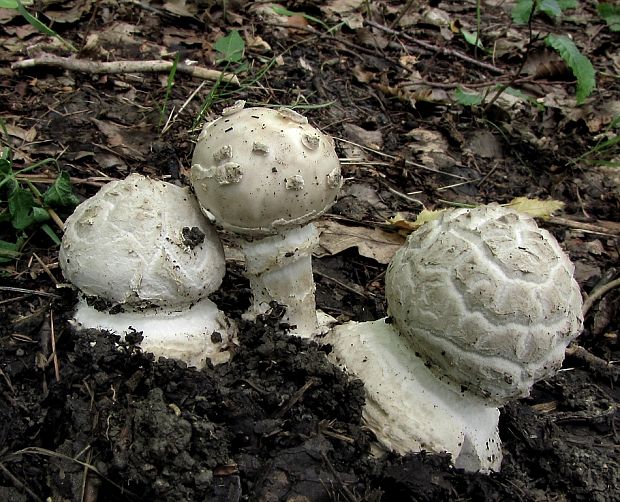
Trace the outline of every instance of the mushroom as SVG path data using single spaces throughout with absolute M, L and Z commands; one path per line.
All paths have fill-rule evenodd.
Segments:
M 383 448 L 401 453 L 424 450 L 451 453 L 456 467 L 471 471 L 498 471 L 501 464 L 501 444 L 498 432 L 499 407 L 512 400 L 527 396 L 536 381 L 550 377 L 561 367 L 566 346 L 579 334 L 582 327 L 582 300 L 578 284 L 573 278 L 574 267 L 551 234 L 538 226 L 530 217 L 496 205 L 470 209 L 450 210 L 412 234 L 390 263 L 386 276 L 386 293 L 389 318 L 367 323 L 349 323 L 335 328 L 325 340 L 333 345 L 332 359 L 363 380 L 368 398 L 362 414 Z
M 81 292 L 74 318 L 80 327 L 104 329 L 124 336 L 133 331 L 142 332 L 142 350 L 161 356 L 178 358 L 193 366 L 202 367 L 208 357 L 216 364 L 228 359 L 226 347 L 235 330 L 207 295 L 219 288 L 225 272 L 223 249 L 214 229 L 201 212 L 190 191 L 172 184 L 133 174 L 123 180 L 107 183 L 96 195 L 80 204 L 66 222 L 59 258 L 63 273 Z
M 198 138 L 192 161 L 191 181 L 200 206 L 209 218 L 224 229 L 244 237 L 242 248 L 253 298 L 246 317 L 251 318 L 268 310 L 274 301 L 286 307 L 284 319 L 299 336 L 311 336 L 318 328 L 311 260 L 312 252 L 318 244 L 318 232 L 311 221 L 321 215 L 333 204 L 342 183 L 340 166 L 332 138 L 310 125 L 305 117 L 289 109 L 274 109 L 259 107 L 245 108 L 242 100 L 224 110 L 221 117 L 205 125 Z

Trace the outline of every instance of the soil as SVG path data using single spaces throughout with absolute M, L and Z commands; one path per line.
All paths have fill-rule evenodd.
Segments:
M 242 85 L 208 82 L 189 100 L 202 81 L 178 71 L 170 89 L 167 73 L 100 74 L 49 67 L 10 69 L 10 64 L 42 52 L 69 55 L 57 39 L 40 34 L 14 11 L 0 9 L 0 116 L 9 129 L 1 141 L 12 150 L 15 170 L 55 157 L 59 168 L 70 174 L 74 192 L 82 199 L 92 196 L 103 183 L 136 172 L 185 185 L 199 125 L 239 98 L 253 104 L 294 105 L 316 125 L 336 138 L 346 180 L 342 195 L 323 221 L 358 233 L 355 244 L 337 251 L 322 250 L 314 259 L 318 307 L 343 322 L 379 319 L 386 314 L 383 281 L 389 239 L 402 239 L 388 220 L 399 212 L 410 222 L 423 206 L 432 209 L 458 204 L 506 203 L 518 196 L 562 201 L 565 207 L 541 223 L 555 235 L 576 265 L 576 277 L 584 294 L 596 297 L 586 314 L 584 330 L 556 376 L 534 386 L 531 396 L 502 408 L 500 429 L 504 456 L 501 472 L 488 475 L 463 473 L 451 467 L 449 455 L 423 453 L 377 458 L 370 454 L 373 435 L 362 423 L 363 383 L 327 362 L 328 347 L 287 335 L 278 306 L 253 323 L 240 319 L 249 302 L 249 286 L 229 235 L 222 233 L 230 259 L 225 281 L 212 300 L 239 324 L 239 342 L 229 363 L 198 371 L 174 360 L 156 360 L 138 349 L 139 335 L 123 340 L 104 332 L 74 330 L 71 317 L 77 293 L 65 283 L 58 265 L 58 248 L 42 228 L 28 228 L 20 257 L 3 265 L 0 287 L 0 501 L 52 500 L 57 501 L 390 501 L 425 500 L 620 501 L 620 443 L 617 429 L 620 289 L 598 290 L 619 276 L 620 196 L 617 147 L 592 152 L 612 131 L 620 97 L 618 36 L 598 17 L 594 2 L 584 2 L 559 22 L 537 15 L 531 24 L 535 33 L 569 33 L 597 70 L 597 89 L 584 105 L 576 107 L 571 73 L 537 40 L 528 46 L 528 26 L 511 24 L 509 2 L 482 1 L 481 32 L 486 48 L 496 43 L 497 54 L 473 50 L 458 33 L 458 25 L 476 31 L 476 2 L 363 2 L 351 13 L 347 2 L 281 2 L 297 16 L 272 16 L 265 2 L 125 1 L 38 1 L 31 9 L 80 50 L 76 57 L 93 61 L 173 59 L 238 73 Z M 509 83 L 540 101 L 461 106 L 454 99 L 455 89 Z M 214 42 L 235 28 L 247 42 L 242 62 L 218 65 Z M 44 191 L 59 173 L 49 162 L 18 177 Z M 531 71 L 523 81 L 513 78 L 526 52 Z M 451 18 L 453 25 L 440 26 L 427 15 L 431 8 Z M 0 218 L 0 238 L 10 242 L 16 231 Z M 367 230 L 387 240 L 381 245 L 362 232 Z M 57 208 L 58 217 L 66 219 L 72 208 Z M 162 128 L 171 110 L 173 118 L 164 133 Z

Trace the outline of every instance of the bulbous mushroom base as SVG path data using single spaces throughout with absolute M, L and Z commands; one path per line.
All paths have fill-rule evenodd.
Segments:
M 73 319 L 84 329 L 99 329 L 109 331 L 123 337 L 131 332 L 141 332 L 144 338 L 139 344 L 144 352 L 152 353 L 157 357 L 175 358 L 184 361 L 187 365 L 202 369 L 209 358 L 213 364 L 220 364 L 228 361 L 230 357 L 228 348 L 235 335 L 235 327 L 210 299 L 203 299 L 189 307 L 183 308 L 157 307 L 111 314 L 106 311 L 100 311 L 87 304 L 85 300 L 80 299 Z
M 408 346 L 406 341 L 385 319 L 362 323 L 350 322 L 336 327 L 323 341 L 334 346 L 330 357 L 333 362 L 364 381 L 366 396 L 366 402 L 363 412 L 363 419 L 376 436 L 382 448 L 403 454 L 416 451 L 447 452 L 451 454 L 455 467 L 471 472 L 482 472 L 499 471 L 502 457 L 498 428 L 499 410 L 473 395 L 439 380 L 425 365 L 423 360 L 414 356 L 414 350 Z

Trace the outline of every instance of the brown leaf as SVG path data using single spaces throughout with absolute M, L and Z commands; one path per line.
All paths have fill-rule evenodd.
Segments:
M 320 245 L 327 253 L 322 255 L 336 254 L 348 249 L 356 247 L 361 256 L 373 259 L 382 264 L 388 264 L 396 252 L 404 243 L 404 237 L 396 233 L 387 232 L 381 229 L 357 226 L 346 226 L 330 220 L 315 223 L 320 232 Z

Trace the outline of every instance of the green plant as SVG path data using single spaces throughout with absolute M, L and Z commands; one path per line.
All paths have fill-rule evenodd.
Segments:
M 595 71 L 589 59 L 581 53 L 569 36 L 549 34 L 545 39 L 545 44 L 556 51 L 571 70 L 577 81 L 576 98 L 578 104 L 583 104 L 596 87 Z M 531 32 L 531 22 L 534 15 L 541 13 L 555 19 L 560 19 L 566 9 L 575 9 L 579 3 L 575 0 L 518 0 L 512 11 L 512 18 L 515 24 L 529 24 Z
M 164 101 L 161 108 L 160 113 L 159 126 L 161 127 L 164 121 L 167 107 L 167 104 L 171 94 L 172 88 L 174 85 L 177 67 L 179 60 L 181 54 L 177 53 L 174 60 L 173 64 L 168 75 L 165 95 L 164 97 Z
M 597 142 L 593 147 L 572 162 L 577 163 L 583 161 L 590 164 L 607 166 L 612 167 L 620 167 L 620 162 L 616 162 L 610 159 L 614 156 L 614 152 L 616 156 L 620 148 L 620 116 L 616 116 L 612 122 L 607 126 L 604 132 L 600 134 Z
M 0 196 L 7 205 L 0 210 L 0 223 L 3 228 L 3 237 L 11 240 L 0 239 L 0 263 L 7 263 L 19 257 L 22 248 L 27 239 L 27 232 L 38 226 L 44 231 L 55 244 L 60 244 L 60 238 L 47 222 L 52 219 L 59 220 L 53 208 L 75 206 L 80 202 L 73 193 L 68 173 L 60 171 L 53 184 L 42 194 L 31 181 L 20 176 L 34 170 L 43 165 L 51 163 L 57 164 L 55 159 L 46 159 L 24 168 L 15 171 L 10 147 L 4 147 L 0 156 Z M 4 124 L 0 123 L 4 129 Z
M 599 14 L 605 21 L 608 25 L 611 31 L 617 32 L 620 31 L 620 6 L 607 3 L 601 3 L 597 5 L 597 10 Z
M 511 12 L 514 24 L 527 24 L 532 14 L 542 13 L 551 18 L 558 19 L 562 16 L 564 10 L 573 9 L 578 6 L 577 0 L 518 0 Z
M 12 9 L 17 10 L 22 17 L 35 28 L 40 32 L 46 35 L 53 36 L 69 49 L 74 52 L 77 52 L 77 48 L 44 23 L 31 14 L 25 7 L 21 0 L 0 0 L 0 8 Z

